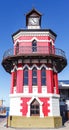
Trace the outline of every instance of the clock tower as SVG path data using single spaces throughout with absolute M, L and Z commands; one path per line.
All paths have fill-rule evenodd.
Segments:
M 60 109 L 59 100 L 60 98 L 58 86 L 58 73 L 59 73 L 64 69 L 67 64 L 67 60 L 64 51 L 55 47 L 55 42 L 57 35 L 50 29 L 41 29 L 41 13 L 39 13 L 36 9 L 32 9 L 29 13 L 26 14 L 26 29 L 20 29 L 12 35 L 13 43 L 13 47 L 12 49 L 8 49 L 4 54 L 2 64 L 6 71 L 11 74 L 10 94 L 10 113 L 8 119 L 8 126 L 18 128 L 54 128 L 61 127 L 62 125 L 62 120 L 60 114 Z
M 41 15 L 42 17 L 41 12 L 40 14 L 37 10 L 33 9 L 28 13 L 26 15 L 26 25 L 28 29 L 40 29 L 41 27 Z

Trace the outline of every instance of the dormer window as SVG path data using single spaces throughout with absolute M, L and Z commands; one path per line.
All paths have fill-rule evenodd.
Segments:
M 32 45 L 32 52 L 37 52 L 37 41 L 35 40 L 33 40 Z

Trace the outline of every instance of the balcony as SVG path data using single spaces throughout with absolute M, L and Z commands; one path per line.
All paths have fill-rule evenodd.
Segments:
M 5 52 L 3 56 L 3 59 L 2 64 L 5 69 L 6 69 L 6 67 L 7 65 L 9 69 L 9 65 L 10 63 L 10 66 L 13 61 L 17 61 L 19 59 L 23 59 L 28 58 L 26 59 L 33 58 L 31 59 L 37 58 L 35 59 L 40 59 L 40 60 L 44 58 L 45 59 L 49 60 L 50 59 L 56 63 L 58 72 L 60 72 L 67 64 L 66 55 L 65 57 L 65 52 L 62 50 L 57 48 L 53 48 L 46 46 L 39 46 L 35 47 L 27 46 L 22 46 L 18 47 L 14 47 L 13 49 L 9 49 L 6 51 Z
M 45 46 L 31 47 L 29 46 L 25 47 L 27 46 L 22 46 L 17 48 L 16 46 L 14 49 L 8 49 L 4 54 L 3 59 L 5 59 L 10 56 L 10 57 L 15 56 L 21 56 L 19 55 L 23 56 L 21 55 L 26 56 L 39 56 L 44 55 L 42 56 L 48 55 L 52 55 L 59 56 L 65 58 L 66 58 L 65 53 L 65 52 L 60 49 L 56 48 L 52 48 Z

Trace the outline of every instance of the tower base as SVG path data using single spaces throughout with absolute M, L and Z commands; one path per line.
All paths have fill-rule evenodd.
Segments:
M 22 128 L 58 128 L 62 126 L 62 120 L 61 116 L 51 117 L 47 117 L 41 118 L 37 116 L 26 117 L 16 116 L 9 116 L 8 119 L 8 125 L 9 127 Z

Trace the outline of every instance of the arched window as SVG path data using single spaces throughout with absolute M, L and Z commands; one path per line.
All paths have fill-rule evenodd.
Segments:
M 16 86 L 17 84 L 17 70 L 15 68 L 14 73 L 13 82 L 13 86 Z
M 32 45 L 32 52 L 36 52 L 37 50 L 37 41 L 35 40 L 33 40 Z
M 30 115 L 33 116 L 38 116 L 40 113 L 40 106 L 39 102 L 35 99 L 34 99 L 30 106 Z
M 41 70 L 41 82 L 42 86 L 45 86 L 46 84 L 46 69 L 43 67 Z
M 50 49 L 49 47 L 50 51 L 50 54 L 52 54 L 52 42 L 50 42 Z
M 37 85 L 37 69 L 34 67 L 32 71 L 32 85 Z
M 19 42 L 17 42 L 16 47 L 16 54 L 20 53 L 19 52 Z
M 25 67 L 24 72 L 24 85 L 28 85 L 28 69 L 29 68 Z

